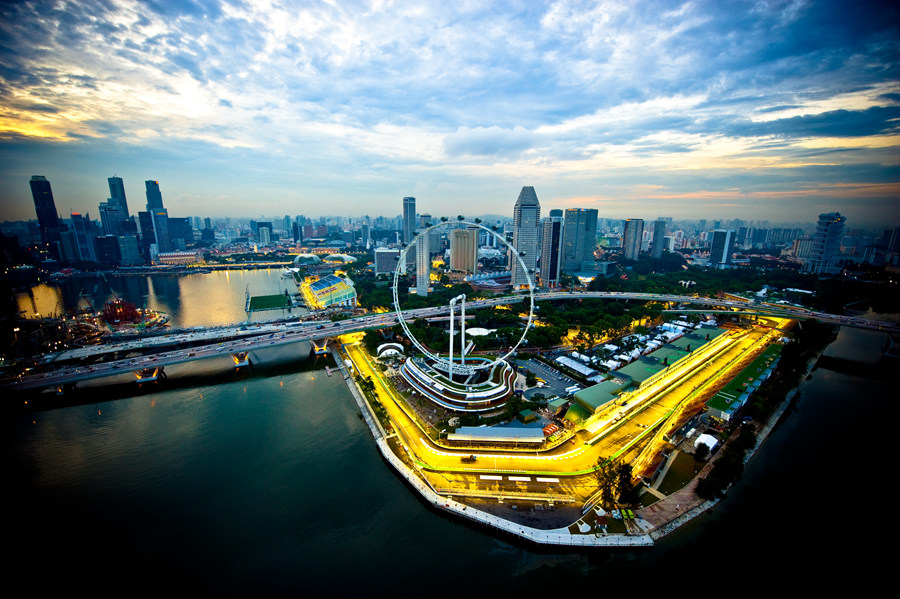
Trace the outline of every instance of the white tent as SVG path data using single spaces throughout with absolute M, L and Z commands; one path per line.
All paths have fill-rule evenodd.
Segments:
M 703 444 L 707 446 L 710 452 L 712 452 L 718 444 L 719 440 L 715 437 L 711 435 L 707 434 L 701 434 L 696 440 L 694 444 L 696 448 L 699 444 Z

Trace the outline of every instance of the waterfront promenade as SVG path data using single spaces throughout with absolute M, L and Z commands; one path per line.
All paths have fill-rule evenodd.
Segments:
M 385 433 L 367 400 L 344 364 L 344 358 L 338 350 L 333 348 L 332 354 L 357 403 L 382 455 L 409 484 L 427 501 L 436 508 L 539 544 L 551 545 L 597 547 L 645 547 L 653 544 L 652 538 L 647 534 L 630 535 L 597 533 L 593 534 L 573 534 L 568 527 L 548 530 L 536 529 L 493 515 L 437 493 L 418 472 L 401 460 L 390 447 Z

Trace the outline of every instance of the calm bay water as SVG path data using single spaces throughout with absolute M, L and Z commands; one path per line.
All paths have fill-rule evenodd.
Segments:
M 245 300 L 248 290 L 251 296 L 279 294 L 285 292 L 294 293 L 298 290 L 292 280 L 281 278 L 282 269 L 214 271 L 204 274 L 161 276 L 79 276 L 61 280 L 54 284 L 43 284 L 32 289 L 30 293 L 20 293 L 17 297 L 18 307 L 27 318 L 35 314 L 48 315 L 62 315 L 68 311 L 86 307 L 99 311 L 105 303 L 119 296 L 137 306 L 166 313 L 170 318 L 170 327 L 175 328 L 232 324 L 246 321 Z M 250 319 L 253 323 L 287 316 L 288 312 L 278 311 L 255 312 Z M 293 309 L 291 315 L 306 313 L 305 309 Z
M 862 589 L 884 576 L 887 554 L 876 547 L 893 527 L 886 509 L 892 497 L 881 488 L 893 462 L 891 433 L 883 425 L 897 421 L 898 410 L 887 379 L 863 378 L 844 371 L 817 369 L 803 385 L 798 401 L 750 464 L 740 484 L 712 511 L 644 551 L 583 551 L 540 548 L 446 516 L 425 505 L 382 459 L 340 376 L 327 377 L 321 360 L 305 359 L 287 348 L 255 356 L 252 373 L 233 373 L 221 367 L 212 379 L 178 378 L 136 394 L 129 388 L 90 389 L 97 402 L 19 415 L 5 420 L 12 510 L 14 561 L 8 571 L 37 588 L 79 589 L 101 594 L 186 590 L 219 595 L 331 593 L 463 593 L 477 596 L 617 590 L 704 592 L 708 580 L 729 584 L 741 579 L 775 582 L 777 572 L 790 572 L 789 586 L 827 576 L 831 579 L 857 578 Z M 855 359 L 884 339 L 863 331 L 843 330 L 828 352 Z M 216 369 L 198 363 L 198 373 Z

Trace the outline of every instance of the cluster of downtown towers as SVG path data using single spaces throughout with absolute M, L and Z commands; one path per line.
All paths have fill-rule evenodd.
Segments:
M 158 181 L 145 181 L 147 203 L 145 211 L 138 212 L 136 221 L 129 212 L 123 181 L 120 177 L 108 177 L 110 198 L 99 206 L 103 236 L 94 236 L 89 216 L 76 213 L 71 214 L 71 226 L 67 226 L 58 216 L 50 183 L 45 177 L 36 175 L 31 178 L 30 182 L 42 243 L 50 248 L 55 257 L 65 262 L 83 261 L 121 264 L 125 266 L 137 265 L 152 261 L 158 254 L 174 251 L 183 247 L 184 241 L 192 239 L 191 225 L 188 218 L 170 218 L 163 203 Z
M 522 188 L 514 207 L 512 245 L 520 257 L 510 256 L 511 285 L 518 288 L 532 284 L 544 287 L 556 287 L 562 272 L 592 271 L 595 265 L 594 252 L 597 246 L 598 211 L 594 209 L 573 208 L 565 210 L 553 209 L 543 221 L 540 216 L 540 204 L 533 187 L 527 186 Z M 634 260 L 640 255 L 644 226 L 643 219 L 626 219 L 623 240 L 624 258 Z M 426 236 L 422 236 L 416 241 L 417 293 L 427 293 L 429 244 Z M 416 222 L 415 198 L 406 196 L 403 200 L 403 241 L 408 244 L 415 238 Z M 651 257 L 661 257 L 664 246 L 667 220 L 661 219 L 655 221 Z M 450 234 L 451 269 L 454 269 L 455 243 L 462 244 L 465 236 Z

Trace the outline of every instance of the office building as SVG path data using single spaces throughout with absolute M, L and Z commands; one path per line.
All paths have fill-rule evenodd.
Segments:
M 147 201 L 147 211 L 151 212 L 155 210 L 160 210 L 164 209 L 160 191 L 158 181 L 147 180 L 149 181 L 145 181 L 145 186 Z
M 420 235 L 416 241 L 416 294 L 422 296 L 427 296 L 430 280 L 430 266 L 429 235 Z
M 380 247 L 375 249 L 374 254 L 374 267 L 376 276 L 382 274 L 386 274 L 393 275 L 397 267 L 400 251 L 397 249 L 392 249 Z
M 712 239 L 708 265 L 714 267 L 723 268 L 732 263 L 732 257 L 736 238 L 736 234 L 734 230 L 727 230 L 717 229 L 712 232 Z
M 149 180 L 145 182 L 145 186 L 147 201 L 147 212 L 150 216 L 153 230 L 153 242 L 157 247 L 157 252 L 172 252 L 174 247 L 169 234 L 168 215 L 167 210 L 164 208 L 158 181 Z
M 154 243 L 156 244 L 158 252 L 173 252 L 174 248 L 169 231 L 167 210 L 163 209 L 149 212 L 151 218 L 154 236 Z
M 651 257 L 654 259 L 660 259 L 662 256 L 662 252 L 666 245 L 665 238 L 666 235 L 667 221 L 661 218 L 655 221 L 652 242 L 652 248 Z
M 456 271 L 462 271 L 472 273 L 476 273 L 477 257 L 477 247 L 478 231 L 474 229 L 454 229 L 449 232 L 450 244 L 450 269 Z
M 139 246 L 137 236 L 132 234 L 117 237 L 119 248 L 120 266 L 135 266 L 143 263 Z
M 543 220 L 542 231 L 542 247 L 540 265 L 540 286 L 546 288 L 556 287 L 559 281 L 563 243 L 564 220 L 562 210 L 555 209 L 550 211 L 549 216 Z
M 596 209 L 576 209 L 565 210 L 564 223 L 562 258 L 562 270 L 573 272 L 592 267 L 596 246 L 598 213 Z
M 101 224 L 103 229 L 104 235 L 110 235 L 117 236 L 123 234 L 123 224 L 126 218 L 120 206 L 109 201 L 99 203 L 99 209 Z
M 129 218 L 130 216 L 125 193 L 123 179 L 119 177 L 116 176 L 108 178 L 108 183 L 110 192 L 110 196 L 107 202 L 117 205 L 121 210 L 124 215 L 124 218 Z
M 34 175 L 30 181 L 30 185 L 32 193 L 42 241 L 45 245 L 55 241 L 58 236 L 61 226 L 54 200 L 50 183 L 44 176 Z
M 72 230 L 74 234 L 77 251 L 80 261 L 97 262 L 95 251 L 94 242 L 96 236 L 93 225 L 88 215 L 82 215 L 78 213 L 72 213 L 71 218 Z
M 119 265 L 121 262 L 121 257 L 119 241 L 119 237 L 112 235 L 103 235 L 95 237 L 94 241 L 96 256 L 96 260 L 99 264 L 106 265 Z
M 534 276 L 539 248 L 538 242 L 540 221 L 540 205 L 534 189 L 531 185 L 522 188 L 515 205 L 513 219 L 513 246 L 524 264 L 528 272 L 523 272 L 520 260 L 515 256 L 510 256 L 511 283 L 514 289 L 524 287 L 534 283 Z
M 632 260 L 636 260 L 639 258 L 643 236 L 644 222 L 642 219 L 626 219 L 623 240 L 623 254 L 625 259 Z
M 403 197 L 403 204 L 402 229 L 402 239 L 404 243 L 410 243 L 415 236 L 416 226 L 416 201 L 414 197 Z
M 109 177 L 108 181 L 110 192 L 110 196 L 107 201 L 99 204 L 99 212 L 104 235 L 108 235 L 119 236 L 131 231 L 131 226 L 126 227 L 126 221 L 130 219 L 124 188 L 124 183 L 122 179 L 118 177 Z
M 837 264 L 840 253 L 840 246 L 844 231 L 845 218 L 838 213 L 820 213 L 815 232 L 812 238 L 807 261 L 803 269 L 806 272 L 817 274 L 836 274 L 840 269 Z

